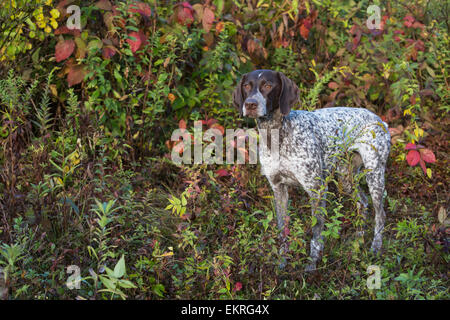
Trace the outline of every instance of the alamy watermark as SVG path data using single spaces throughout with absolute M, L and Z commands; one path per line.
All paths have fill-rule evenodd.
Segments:
M 66 25 L 68 29 L 72 30 L 77 29 L 81 31 L 81 10 L 79 6 L 75 5 L 70 5 L 67 9 L 67 13 L 72 15 L 67 19 L 67 23 Z
M 381 10 L 379 6 L 375 5 L 370 5 L 367 9 L 367 14 L 370 15 L 366 21 L 366 25 L 369 30 L 377 29 L 381 29 Z
M 66 285 L 70 290 L 76 289 L 80 289 L 81 281 L 81 274 L 80 267 L 76 265 L 69 265 L 67 268 L 67 273 L 72 275 L 67 278 Z
M 368 290 L 369 289 L 380 289 L 381 287 L 381 270 L 379 266 L 375 265 L 369 265 L 367 269 L 367 274 L 369 275 L 366 282 Z
M 210 128 L 203 133 L 201 121 L 195 121 L 194 126 L 193 135 L 185 129 L 178 129 L 174 130 L 171 137 L 171 141 L 175 143 L 171 153 L 171 160 L 177 164 L 200 164 L 204 163 L 209 164 L 242 164 L 246 163 L 253 164 L 257 164 L 258 144 L 260 145 L 259 152 L 265 152 L 270 149 L 267 155 L 274 161 L 278 161 L 279 153 L 279 129 L 268 130 L 262 129 L 257 130 L 252 128 L 244 130 L 242 129 L 223 129 L 223 131 L 216 128 Z

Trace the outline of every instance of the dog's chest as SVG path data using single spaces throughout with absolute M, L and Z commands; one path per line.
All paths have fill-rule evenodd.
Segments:
M 301 180 L 303 176 L 307 174 L 306 170 L 307 166 L 303 165 L 304 159 L 308 159 L 306 156 L 306 151 L 298 149 L 296 150 L 291 150 L 284 145 L 282 145 L 278 148 L 269 149 L 267 145 L 261 145 L 259 152 L 259 156 L 261 167 L 261 173 L 267 177 L 269 181 L 275 184 L 284 184 L 294 186 L 300 185 L 299 180 Z

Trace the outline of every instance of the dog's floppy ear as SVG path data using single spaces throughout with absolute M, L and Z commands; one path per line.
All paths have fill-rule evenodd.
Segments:
M 299 95 L 299 90 L 297 85 L 293 81 L 288 78 L 281 72 L 277 72 L 281 85 L 281 91 L 279 99 L 279 104 L 280 110 L 283 115 L 289 115 L 291 108 L 298 99 Z
M 245 75 L 243 75 L 240 81 L 236 87 L 233 93 L 233 104 L 239 111 L 241 117 L 243 112 L 242 108 L 244 100 L 243 91 L 242 86 L 244 81 L 246 77 L 246 73 Z

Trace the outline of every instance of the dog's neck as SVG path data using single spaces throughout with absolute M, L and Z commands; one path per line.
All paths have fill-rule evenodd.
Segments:
M 280 109 L 276 109 L 275 111 L 268 115 L 257 119 L 257 123 L 258 129 L 264 129 L 269 131 L 273 129 L 281 129 L 284 116 L 283 115 L 280 111 Z
M 281 131 L 284 119 L 284 115 L 283 115 L 278 108 L 274 112 L 264 117 L 257 118 L 257 124 L 258 130 L 260 135 L 264 135 L 265 137 L 261 136 L 262 140 L 262 147 L 266 150 L 271 150 L 272 134 L 272 130 L 278 130 L 279 143 L 281 143 L 283 138 Z M 265 130 L 265 133 L 261 132 Z

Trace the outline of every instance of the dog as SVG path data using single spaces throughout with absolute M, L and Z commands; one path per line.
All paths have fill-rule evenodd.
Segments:
M 259 156 L 262 174 L 266 176 L 274 194 L 277 222 L 280 232 L 281 254 L 287 251 L 287 220 L 288 186 L 301 186 L 309 196 L 313 215 L 317 221 L 312 228 L 313 234 L 310 247 L 310 262 L 305 271 L 315 271 L 324 246 L 323 237 L 324 217 L 319 208 L 326 208 L 326 193 L 327 189 L 324 179 L 333 169 L 337 174 L 345 192 L 351 193 L 353 181 L 348 171 L 352 169 L 357 173 L 363 166 L 366 170 L 366 179 L 375 212 L 375 230 L 371 248 L 375 254 L 382 248 L 382 234 L 385 222 L 385 213 L 382 202 L 385 189 L 385 169 L 390 150 L 390 136 L 387 125 L 375 114 L 364 108 L 339 107 L 319 109 L 311 112 L 296 110 L 291 111 L 292 106 L 299 100 L 299 90 L 296 84 L 280 72 L 269 70 L 256 70 L 242 76 L 233 94 L 233 103 L 242 116 L 256 119 L 259 134 L 263 141 L 259 146 Z M 339 152 L 339 146 L 349 140 L 353 142 L 347 146 L 353 155 L 351 165 L 335 157 Z M 361 189 L 357 193 L 358 205 L 363 216 L 367 216 L 368 198 Z M 278 136 L 277 148 L 272 148 L 274 134 Z M 269 133 L 267 139 L 260 135 L 262 131 Z

